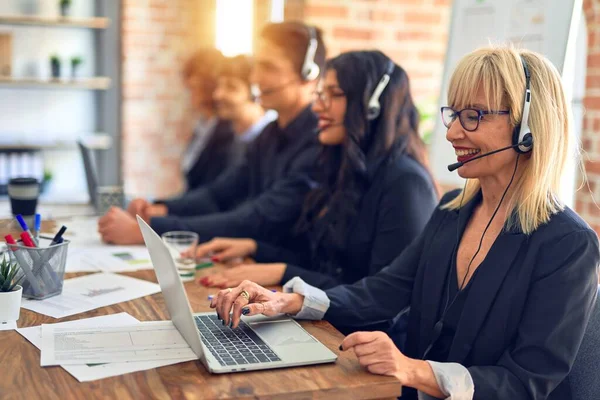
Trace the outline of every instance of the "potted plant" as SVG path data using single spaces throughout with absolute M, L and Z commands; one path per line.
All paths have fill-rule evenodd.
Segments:
M 0 322 L 11 321 L 17 321 L 19 318 L 22 294 L 22 288 L 19 284 L 25 276 L 23 275 L 17 279 L 16 276 L 19 270 L 18 264 L 12 263 L 5 258 L 0 263 Z
M 73 2 L 70 0 L 60 0 L 59 4 L 60 6 L 60 12 L 62 17 L 66 17 L 69 16 L 71 4 Z
M 43 175 L 43 179 L 40 186 L 40 192 L 42 193 L 46 193 L 50 185 L 53 178 L 53 175 L 51 171 L 47 169 L 45 169 Z
M 59 79 L 61 74 L 61 65 L 60 58 L 56 55 L 52 55 L 50 58 L 51 68 L 51 72 L 52 78 L 57 79 Z
M 81 57 L 77 56 L 71 58 L 71 67 L 72 77 L 73 79 L 77 78 L 77 73 L 79 66 L 83 63 L 83 59 Z

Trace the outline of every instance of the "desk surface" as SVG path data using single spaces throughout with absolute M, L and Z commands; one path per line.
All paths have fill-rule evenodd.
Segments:
M 0 398 L 47 399 L 145 399 L 150 398 L 199 399 L 251 399 L 264 398 L 287 399 L 357 399 L 394 398 L 400 394 L 401 386 L 395 378 L 372 375 L 361 368 L 352 352 L 341 353 L 336 364 L 274 370 L 214 375 L 209 374 L 198 360 L 81 384 L 61 367 L 40 367 L 40 351 L 15 331 L 0 331 L 0 353 L 1 371 Z M 169 319 L 162 294 L 154 295 L 72 316 L 59 320 L 64 321 L 125 312 L 142 321 Z M 336 329 L 324 321 L 303 321 L 302 326 L 336 354 L 343 337 Z M 207 298 L 209 290 L 189 281 L 185 286 L 192 308 L 196 312 L 209 311 Z M 22 308 L 18 326 L 23 327 L 60 321 Z M 156 282 L 154 271 L 138 271 L 127 275 Z M 71 277 L 84 274 L 70 274 Z

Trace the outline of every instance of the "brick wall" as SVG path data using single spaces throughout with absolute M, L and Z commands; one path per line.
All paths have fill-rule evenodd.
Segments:
M 191 133 L 192 124 L 187 94 L 180 79 L 180 69 L 183 61 L 192 49 L 202 45 L 214 44 L 214 18 L 211 14 L 211 0 L 124 0 L 123 5 L 122 48 L 123 58 L 123 170 L 126 193 L 133 195 L 156 196 L 167 196 L 178 192 L 182 187 L 180 168 L 180 157 Z
M 345 51 L 360 49 L 380 49 L 406 70 L 410 78 L 414 97 L 419 105 L 436 105 L 440 87 L 449 27 L 451 0 L 304 0 L 302 15 L 305 21 L 318 26 L 323 30 L 328 50 L 328 56 L 333 56 Z M 293 4 L 294 10 L 299 5 Z
M 577 192 L 576 199 L 576 210 L 596 231 L 600 236 L 600 208 L 595 204 L 593 198 L 600 206 L 600 0 L 584 0 L 584 11 L 586 19 L 588 32 L 588 52 L 586 86 L 584 101 L 585 112 L 582 135 L 582 143 L 584 151 L 585 166 L 591 194 L 587 187 L 584 187 Z

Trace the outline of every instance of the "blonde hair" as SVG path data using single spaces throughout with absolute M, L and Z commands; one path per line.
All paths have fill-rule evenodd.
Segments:
M 525 58 L 531 77 L 530 85 L 532 96 L 529 118 L 529 125 L 534 141 L 534 147 L 530 154 L 528 164 L 516 182 L 512 197 L 508 202 L 508 211 L 505 226 L 509 228 L 516 226 L 526 234 L 530 234 L 543 224 L 548 222 L 552 215 L 564 209 L 564 205 L 558 196 L 561 177 L 572 151 L 576 149 L 572 128 L 572 114 L 563 89 L 558 71 L 544 56 L 527 50 L 520 50 L 507 46 L 481 48 L 464 57 L 459 63 L 451 78 L 448 93 L 449 104 L 456 109 L 461 109 L 470 105 L 481 87 L 483 90 L 489 110 L 509 109 L 510 113 L 510 121 L 513 128 L 521 121 L 525 89 L 525 76 L 521 57 Z M 476 179 L 468 179 L 465 185 L 463 205 L 472 199 L 480 190 L 480 182 Z M 462 205 L 460 195 L 442 207 L 446 209 L 459 209 Z

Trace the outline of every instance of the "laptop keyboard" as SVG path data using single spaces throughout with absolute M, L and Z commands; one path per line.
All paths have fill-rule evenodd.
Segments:
M 234 329 L 222 325 L 222 321 L 218 320 L 217 315 L 209 315 L 195 316 L 194 318 L 203 342 L 210 352 L 219 362 L 223 366 L 240 365 L 282 361 L 265 342 L 245 323 L 241 320 L 238 328 Z

